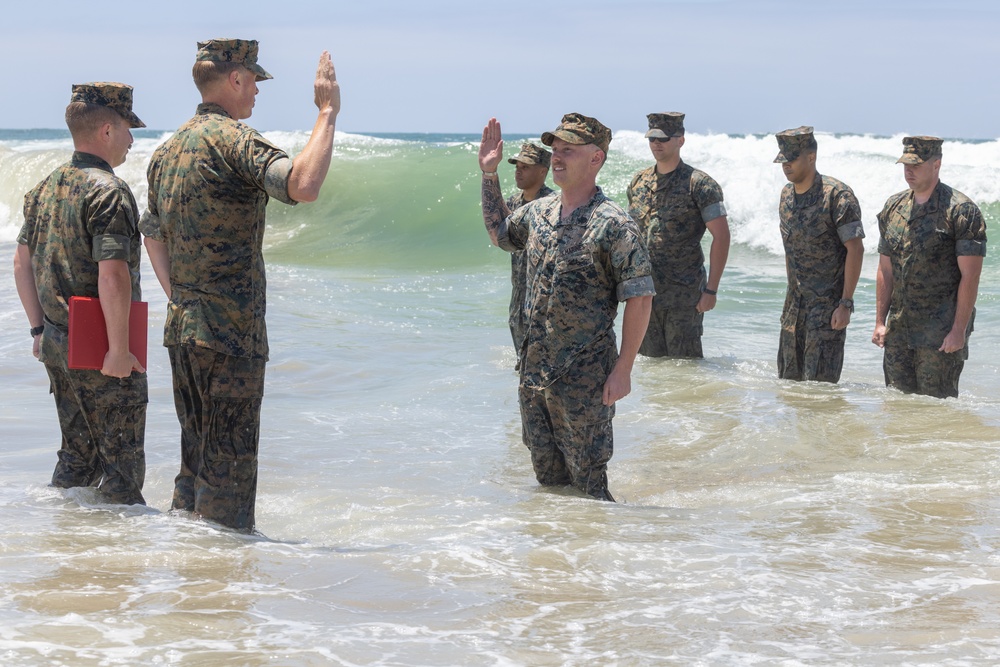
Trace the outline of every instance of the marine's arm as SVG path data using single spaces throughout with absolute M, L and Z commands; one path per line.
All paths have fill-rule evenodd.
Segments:
M 602 394 L 602 402 L 608 406 L 612 405 L 618 400 L 628 395 L 631 390 L 631 374 L 635 359 L 647 328 L 652 304 L 652 295 L 644 295 L 630 298 L 625 301 L 622 324 L 622 338 L 618 360 L 605 382 Z
M 859 238 L 852 238 L 844 243 L 847 253 L 845 261 L 844 280 L 842 299 L 852 300 L 859 279 L 863 261 L 863 240 Z M 850 322 L 851 316 L 851 310 L 845 306 L 839 304 L 831 316 L 831 329 L 838 330 L 846 328 Z
M 481 198 L 484 224 L 493 244 L 499 246 L 498 235 L 503 222 L 511 214 L 502 196 L 497 171 L 497 167 L 502 160 L 503 150 L 503 143 L 500 123 L 492 117 L 484 128 L 478 155 L 479 164 L 482 172 L 482 189 Z
M 107 376 L 122 378 L 129 376 L 133 369 L 139 372 L 145 371 L 136 358 L 129 350 L 129 315 L 131 303 L 131 279 L 128 265 L 125 260 L 109 259 L 98 262 L 98 293 L 106 325 L 109 348 L 105 358 L 101 373 Z
M 147 236 L 142 239 L 149 259 L 157 279 L 168 299 L 171 295 L 170 278 L 169 280 L 170 268 L 170 260 L 168 251 L 165 243 L 156 239 Z
M 956 311 L 951 330 L 944 339 L 939 351 L 946 353 L 951 353 L 962 349 L 966 343 L 966 332 L 973 310 L 977 296 L 984 256 L 969 256 L 957 256 L 958 265 L 961 275 L 957 293 Z
M 28 246 L 19 243 L 14 254 L 14 276 L 17 292 L 32 329 L 43 325 L 44 314 L 39 299 L 32 266 L 31 254 Z M 40 335 L 35 335 L 33 339 L 33 346 L 32 353 L 37 358 L 39 354 L 39 345 Z
M 319 60 L 314 87 L 315 103 L 319 110 L 319 114 L 309 139 L 300 154 L 295 157 L 288 178 L 287 191 L 290 198 L 297 202 L 311 202 L 316 200 L 329 170 L 332 157 L 336 121 L 341 106 L 339 86 L 330 54 L 325 50 Z
M 884 347 L 886 328 L 886 320 L 890 306 L 894 280 L 891 259 L 886 255 L 880 253 L 876 279 L 876 322 L 872 338 L 872 342 L 879 347 Z
M 706 288 L 714 292 L 718 291 L 720 280 L 727 262 L 730 245 L 730 232 L 726 215 L 722 215 L 705 223 L 706 227 L 713 237 L 709 253 L 710 265 Z M 717 299 L 716 295 L 703 292 L 696 307 L 698 312 L 702 313 L 710 311 L 715 307 Z

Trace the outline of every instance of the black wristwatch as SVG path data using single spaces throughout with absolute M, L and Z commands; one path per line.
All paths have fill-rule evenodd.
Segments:
M 717 295 L 717 291 L 716 290 L 712 290 L 710 289 L 706 286 L 701 289 L 702 292 L 709 295 L 715 296 Z
M 838 306 L 843 306 L 849 309 L 851 313 L 854 313 L 855 308 L 854 307 L 854 303 L 853 299 L 848 299 L 844 298 L 839 300 Z
M 39 335 L 43 333 L 44 329 L 44 324 L 34 327 L 30 328 L 30 334 L 32 338 Z

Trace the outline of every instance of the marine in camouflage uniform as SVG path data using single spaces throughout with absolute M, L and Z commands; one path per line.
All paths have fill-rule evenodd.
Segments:
M 779 152 L 774 162 L 780 163 L 790 181 L 781 192 L 779 207 L 780 229 L 785 251 L 788 286 L 782 316 L 777 362 L 779 377 L 784 379 L 838 382 L 842 371 L 847 326 L 854 308 L 853 297 L 862 265 L 864 232 L 859 204 L 851 188 L 837 179 L 819 174 L 815 167 L 817 146 L 812 127 L 804 126 L 776 134 Z
M 172 508 L 191 512 L 234 529 L 248 532 L 254 530 L 261 406 L 266 362 L 269 352 L 265 320 L 266 279 L 262 248 L 267 203 L 270 197 L 294 206 L 289 179 L 294 165 L 285 153 L 233 115 L 250 116 L 250 109 L 229 98 L 229 110 L 220 102 L 202 101 L 195 115 L 153 153 L 148 169 L 149 203 L 140 225 L 158 273 L 169 273 L 169 300 L 164 330 L 164 341 L 172 366 L 175 405 L 181 427 L 181 467 L 175 481 Z M 252 40 L 218 39 L 199 43 L 195 69 L 197 82 L 199 63 L 237 63 L 248 76 L 242 80 L 246 86 L 272 77 L 257 64 L 258 44 Z M 201 89 L 204 100 L 218 94 L 219 87 Z M 333 128 L 331 123 L 327 151 L 332 149 Z
M 519 369 L 523 343 L 526 330 L 524 303 L 526 292 L 526 260 L 524 251 L 510 252 L 512 293 L 509 308 L 509 326 L 518 361 L 515 369 Z M 523 165 L 521 169 L 533 167 L 543 168 L 546 175 L 550 164 L 551 154 L 546 150 L 529 142 L 524 142 L 518 154 L 508 159 L 508 163 L 515 165 Z M 543 173 L 541 185 L 535 190 L 520 189 L 506 200 L 507 211 L 514 211 L 532 201 L 552 194 L 553 190 L 545 184 Z M 522 185 L 519 180 L 518 187 Z M 525 198 L 530 194 L 530 199 Z
M 74 84 L 66 118 L 77 148 L 70 161 L 55 170 L 24 197 L 24 224 L 19 233 L 15 268 L 18 289 L 38 344 L 36 354 L 46 367 L 63 437 L 51 483 L 60 488 L 95 486 L 110 503 L 145 504 L 141 491 L 145 475 L 144 436 L 147 396 L 147 377 L 127 348 L 127 321 L 125 328 L 124 366 L 119 372 L 109 367 L 110 351 L 102 371 L 68 368 L 69 297 L 100 297 L 107 315 L 113 301 L 120 300 L 127 320 L 127 302 L 141 300 L 139 269 L 140 245 L 137 205 L 126 182 L 114 175 L 111 162 L 122 163 L 132 139 L 128 128 L 146 127 L 132 111 L 132 88 L 121 83 Z M 105 144 L 93 138 L 109 126 L 115 143 Z M 108 280 L 118 279 L 113 292 Z M 86 148 L 101 152 L 104 157 L 88 152 Z M 115 275 L 115 262 L 123 263 Z
M 920 136 L 903 138 L 904 152 L 898 163 L 904 164 L 904 173 L 910 188 L 889 198 L 878 217 L 880 234 L 876 326 L 872 341 L 884 348 L 883 368 L 886 384 L 907 393 L 918 393 L 938 397 L 957 397 L 959 379 L 969 352 L 968 339 L 973 329 L 978 282 L 986 249 L 986 229 L 981 211 L 967 196 L 940 182 L 938 177 L 943 143 L 940 138 Z
M 671 112 L 648 114 L 649 129 L 646 135 L 658 164 L 636 173 L 627 190 L 630 216 L 638 223 L 650 255 L 656 292 L 649 324 L 639 354 L 653 357 L 703 358 L 702 341 L 704 313 L 714 307 L 718 287 L 728 254 L 729 232 L 722 189 L 714 179 L 680 160 L 679 151 L 684 142 L 684 113 Z M 705 270 L 705 258 L 701 243 L 707 228 L 713 234 L 711 275 Z
M 484 171 L 483 192 L 484 221 L 494 243 L 506 251 L 524 250 L 527 260 L 526 337 L 521 365 L 519 396 L 524 441 L 529 450 L 537 480 L 544 485 L 571 485 L 595 498 L 614 501 L 608 488 L 607 465 L 613 453 L 612 421 L 615 401 L 628 393 L 628 379 L 648 318 L 650 301 L 654 291 L 648 255 L 636 224 L 594 184 L 594 179 L 606 156 L 612 133 L 595 119 L 577 114 L 566 114 L 556 131 L 543 133 L 542 142 L 554 148 L 552 164 L 561 193 L 538 199 L 503 218 L 499 184 L 489 168 L 502 144 L 499 125 L 493 119 L 484 131 L 479 161 Z M 614 325 L 619 301 L 627 302 L 623 319 L 621 352 L 617 349 Z

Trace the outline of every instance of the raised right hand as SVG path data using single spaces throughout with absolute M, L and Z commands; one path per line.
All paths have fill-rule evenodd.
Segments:
M 503 157 L 503 143 L 500 123 L 495 118 L 491 118 L 484 129 L 478 155 L 479 163 L 481 170 L 485 172 L 495 172 Z
M 327 50 L 321 54 L 317 70 L 314 88 L 315 103 L 320 111 L 330 108 L 334 116 L 338 115 L 341 107 L 340 90 L 331 56 Z

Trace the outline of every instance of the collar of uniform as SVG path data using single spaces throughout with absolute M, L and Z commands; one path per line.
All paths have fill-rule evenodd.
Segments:
M 656 165 L 653 166 L 653 175 L 655 179 L 656 186 L 655 187 L 656 191 L 664 189 L 670 184 L 676 174 L 678 174 L 684 165 L 683 159 L 679 161 L 675 169 L 668 173 L 664 174 L 660 174 L 657 170 Z
M 822 175 L 817 171 L 814 178 L 814 182 L 806 193 L 801 194 L 795 193 L 794 195 L 795 207 L 804 207 L 813 206 L 820 197 L 822 193 Z
M 113 174 L 113 170 L 109 163 L 97 156 L 92 154 L 80 151 L 74 151 L 71 161 L 74 166 L 81 167 L 95 167 L 106 171 Z
M 596 190 L 593 196 L 586 204 L 581 206 L 574 210 L 568 218 L 563 219 L 560 213 L 559 222 L 560 225 L 569 224 L 584 224 L 588 222 L 592 216 L 593 209 L 607 199 L 600 186 L 595 186 Z M 561 200 L 557 199 L 559 210 L 561 213 Z
M 201 115 L 212 114 L 222 115 L 228 118 L 232 118 L 230 114 L 222 107 L 215 103 L 200 103 L 197 108 L 197 114 Z
M 940 201 L 944 195 L 944 188 L 943 183 L 939 180 L 929 198 L 924 204 L 916 204 L 914 192 L 911 189 L 909 196 L 911 205 L 911 220 L 914 216 L 912 214 L 915 211 L 919 216 L 928 215 L 937 211 L 940 206 Z

